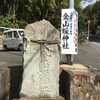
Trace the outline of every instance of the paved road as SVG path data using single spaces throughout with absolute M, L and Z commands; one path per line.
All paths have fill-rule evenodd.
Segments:
M 86 43 L 79 48 L 79 52 L 78 55 L 74 56 L 74 63 L 78 63 L 91 66 L 95 67 L 100 68 L 100 43 L 94 42 L 88 42 Z M 22 65 L 22 53 L 17 51 L 2 51 L 4 50 L 0 51 L 0 62 L 5 62 L 9 64 L 7 65 Z M 66 61 L 65 57 L 64 60 Z
M 92 66 L 100 69 L 100 43 L 98 42 L 87 42 L 79 48 L 79 51 L 78 56 L 77 54 L 74 58 L 74 62 L 76 63 L 80 63 L 86 65 Z
M 100 70 L 100 42 L 87 42 L 85 43 L 81 46 L 79 48 L 78 55 L 75 55 L 74 58 L 74 63 L 77 63 L 82 64 L 88 66 L 92 66 L 96 68 L 99 68 Z M 66 60 L 66 56 L 62 56 L 61 59 L 61 63 L 66 63 L 67 59 Z
M 0 50 L 0 62 L 6 62 L 8 66 L 9 64 L 9 66 L 16 65 L 22 65 L 22 52 L 16 51 L 8 51 Z

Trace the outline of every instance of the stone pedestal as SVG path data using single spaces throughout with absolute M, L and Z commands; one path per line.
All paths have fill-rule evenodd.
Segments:
M 58 97 L 52 98 L 47 97 L 43 98 L 38 98 L 40 97 L 36 98 L 28 98 L 28 97 L 17 99 L 13 99 L 16 100 L 63 100 L 65 99 L 59 96 Z

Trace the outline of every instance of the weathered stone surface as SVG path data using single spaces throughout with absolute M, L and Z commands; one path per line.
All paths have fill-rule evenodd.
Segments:
M 0 62 L 0 100 L 8 100 L 9 96 L 9 70 L 5 63 Z
M 70 85 L 70 89 L 71 93 L 70 91 L 71 100 L 100 100 L 98 99 L 93 99 L 95 98 L 99 98 L 100 92 L 100 87 L 99 89 L 100 84 L 99 86 L 100 82 L 98 81 L 97 81 L 95 76 L 96 76 L 95 73 L 94 74 L 95 70 L 93 69 L 90 68 L 92 67 L 88 67 L 81 64 L 77 64 L 69 65 L 64 64 L 60 66 L 61 70 L 63 70 L 69 73 L 70 73 L 71 78 L 70 82 L 71 80 Z M 96 85 L 95 81 L 96 79 L 98 86 L 97 86 L 99 90 L 98 92 L 95 87 L 96 87 Z M 94 72 L 92 71 L 94 70 Z
M 81 64 L 72 64 L 74 65 L 61 64 L 60 67 L 62 69 L 69 72 L 73 73 L 73 75 L 76 74 L 81 74 L 79 75 L 84 74 L 88 75 L 89 71 L 88 67 L 85 66 Z
M 13 99 L 16 100 L 64 100 L 64 98 L 59 96 L 60 97 L 50 98 L 46 98 L 48 97 L 42 98 L 37 97 L 39 98 L 27 98 L 29 97 L 18 99 Z
M 50 42 L 59 42 L 59 33 L 48 21 L 44 20 L 43 20 L 32 24 L 30 24 L 28 25 L 25 30 L 25 37 L 27 38 L 27 42 L 26 51 L 24 53 L 24 70 L 23 81 L 21 90 L 21 94 L 23 94 L 27 96 L 40 97 L 54 97 L 59 96 L 59 54 L 58 45 L 55 43 L 54 44 Z M 48 44 L 48 40 L 49 42 L 50 44 Z

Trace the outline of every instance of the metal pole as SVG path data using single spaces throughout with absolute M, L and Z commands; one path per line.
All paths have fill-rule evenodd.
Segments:
M 74 0 L 70 0 L 70 8 L 73 9 L 74 9 Z M 70 61 L 71 59 L 71 64 L 73 64 L 74 59 L 74 55 L 71 55 L 70 59 L 71 57 Z
M 68 54 L 66 55 L 67 59 L 67 64 L 72 65 L 73 64 L 74 56 L 75 55 Z M 74 0 L 70 0 L 69 3 L 69 7 L 70 9 L 74 9 Z
M 69 8 L 73 8 L 74 10 L 74 0 L 70 0 L 69 3 Z
M 90 30 L 90 20 L 88 20 L 88 40 L 89 42 Z

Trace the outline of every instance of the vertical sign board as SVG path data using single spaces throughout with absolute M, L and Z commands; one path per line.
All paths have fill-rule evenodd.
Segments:
M 78 52 L 78 13 L 73 9 L 62 9 L 61 20 L 61 54 L 77 54 Z

